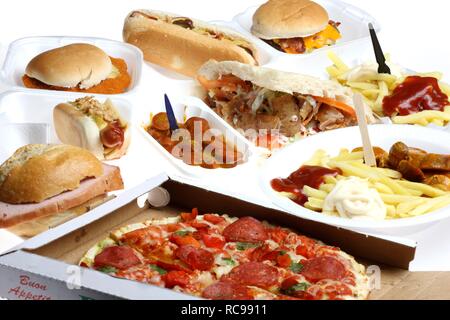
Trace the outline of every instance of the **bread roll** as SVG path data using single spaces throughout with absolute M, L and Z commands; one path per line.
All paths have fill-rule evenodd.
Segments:
M 324 30 L 330 20 L 327 11 L 321 6 L 313 1 L 305 0 L 270 0 L 257 9 L 253 17 L 253 24 L 251 30 L 254 35 L 262 39 L 268 40 L 273 39 L 304 37 L 310 36 Z
M 12 204 L 38 203 L 69 190 L 75 190 L 85 178 L 100 177 L 103 173 L 102 163 L 91 153 L 84 149 L 68 145 L 54 145 L 32 144 L 23 147 L 19 149 L 4 163 L 0 167 L 0 201 Z

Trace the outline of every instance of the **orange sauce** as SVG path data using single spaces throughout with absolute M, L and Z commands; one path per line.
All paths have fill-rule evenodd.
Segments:
M 131 78 L 127 70 L 127 64 L 123 59 L 110 57 L 112 63 L 118 70 L 120 74 L 117 77 L 109 79 L 109 78 L 102 81 L 98 84 L 94 86 L 87 89 L 80 89 L 79 87 L 69 88 L 48 85 L 36 79 L 29 77 L 25 74 L 22 78 L 23 82 L 26 88 L 41 89 L 62 91 L 79 92 L 91 93 L 106 94 L 116 94 L 125 92 L 128 87 L 129 87 L 131 82 Z

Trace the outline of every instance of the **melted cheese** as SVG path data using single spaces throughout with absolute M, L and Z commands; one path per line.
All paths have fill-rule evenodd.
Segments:
M 323 47 L 326 45 L 332 44 L 336 42 L 339 38 L 341 38 L 340 32 L 334 27 L 332 25 L 328 24 L 326 28 L 318 33 L 311 36 L 307 37 L 304 38 L 305 48 L 306 46 L 307 51 L 309 51 L 313 49 L 318 49 Z

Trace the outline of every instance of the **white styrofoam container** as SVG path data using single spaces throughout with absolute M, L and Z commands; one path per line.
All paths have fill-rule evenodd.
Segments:
M 33 57 L 45 51 L 70 44 L 75 43 L 86 43 L 94 45 L 105 51 L 109 55 L 115 58 L 120 58 L 126 61 L 131 79 L 131 85 L 124 94 L 132 93 L 140 83 L 142 68 L 143 55 L 140 49 L 129 44 L 117 41 L 99 38 L 85 37 L 57 36 L 47 36 L 45 37 L 29 37 L 19 39 L 11 43 L 8 49 L 2 69 L 0 73 L 0 79 L 4 81 L 7 85 L 14 89 L 20 88 L 25 90 L 42 91 L 47 91 L 49 90 L 29 89 L 24 86 L 21 79 L 24 74 L 26 66 Z M 77 93 L 82 95 L 86 93 Z
M 269 158 L 262 169 L 259 179 L 260 187 L 275 205 L 287 211 L 304 218 L 350 229 L 360 232 L 394 235 L 399 236 L 409 235 L 423 230 L 442 220 L 450 218 L 450 207 L 446 207 L 436 211 L 416 217 L 381 221 L 349 219 L 330 216 L 309 210 L 297 204 L 286 197 L 282 196 L 272 189 L 270 182 L 273 178 L 286 177 L 296 170 L 311 157 L 315 151 L 322 149 L 332 156 L 338 154 L 341 148 L 351 149 L 362 146 L 358 127 L 350 127 L 321 133 L 296 142 L 277 152 Z M 450 154 L 450 134 L 436 130 L 416 126 L 404 125 L 388 125 L 381 124 L 368 126 L 372 144 L 388 151 L 395 142 L 402 141 L 408 146 L 419 148 L 433 153 Z
M 339 29 L 342 36 L 332 48 L 344 45 L 352 44 L 358 41 L 369 38 L 368 22 L 373 23 L 376 31 L 379 32 L 381 28 L 378 22 L 370 15 L 366 12 L 354 6 L 338 0 L 317 0 L 316 2 L 323 6 L 328 13 L 330 19 L 337 22 L 341 22 Z M 324 51 L 327 47 L 315 50 L 308 54 L 288 54 L 280 51 L 274 48 L 255 36 L 252 35 L 251 30 L 253 16 L 258 7 L 257 5 L 249 8 L 245 11 L 235 16 L 232 20 L 239 24 L 241 31 L 248 36 L 253 38 L 255 43 L 262 47 L 265 51 L 269 52 L 273 59 L 277 58 L 298 59 L 304 58 Z
M 56 105 L 63 102 L 72 101 L 80 97 L 79 94 L 68 92 L 56 95 L 52 92 L 38 90 L 40 91 L 11 91 L 0 94 L 0 123 L 44 123 L 50 125 L 51 128 L 48 143 L 61 143 L 57 137 L 53 125 L 53 110 Z M 106 95 L 94 95 L 90 94 L 89 96 L 94 96 L 101 102 L 107 99 L 111 99 L 124 120 L 131 124 L 132 110 L 131 104 L 127 100 L 114 97 L 110 97 Z
M 194 97 L 184 97 L 172 101 L 172 105 L 177 122 L 182 123 L 191 117 L 201 117 L 207 120 L 211 128 L 220 130 L 225 136 L 228 141 L 236 146 L 239 151 L 243 153 L 246 162 L 233 168 L 225 169 L 221 168 L 215 169 L 206 169 L 199 166 L 188 165 L 181 160 L 176 158 L 157 142 L 144 128 L 149 122 L 149 114 L 143 115 L 139 129 L 146 140 L 156 148 L 162 156 L 164 156 L 170 163 L 181 171 L 181 173 L 190 177 L 203 178 L 212 178 L 213 176 L 230 174 L 237 175 L 241 172 L 245 172 L 249 166 L 255 165 L 255 162 L 258 157 L 256 148 L 246 139 L 220 117 L 199 99 Z M 158 109 L 153 107 L 151 111 L 154 115 L 160 112 L 165 112 L 164 104 L 160 104 Z

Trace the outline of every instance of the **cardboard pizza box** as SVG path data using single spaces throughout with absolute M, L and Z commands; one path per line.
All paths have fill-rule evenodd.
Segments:
M 288 227 L 308 236 L 319 239 L 328 244 L 337 246 L 346 252 L 356 257 L 357 261 L 370 265 L 370 272 L 375 273 L 380 270 L 376 265 L 387 265 L 397 268 L 407 269 L 415 254 L 415 246 L 395 242 L 303 219 L 281 211 L 252 203 L 195 185 L 191 182 L 187 183 L 171 179 L 164 173 L 145 182 L 135 193 L 141 195 L 125 202 L 119 209 L 109 213 L 95 211 L 69 222 L 62 226 L 65 232 L 49 232 L 24 243 L 10 252 L 0 256 L 0 296 L 10 299 L 186 299 L 196 298 L 175 291 L 124 279 L 119 279 L 97 271 L 78 267 L 77 264 L 87 250 L 99 241 L 107 237 L 109 232 L 119 227 L 144 220 L 178 215 L 180 211 L 189 211 L 196 206 L 200 212 L 212 212 L 234 216 L 244 216 L 249 215 L 261 220 L 265 220 L 277 225 Z

